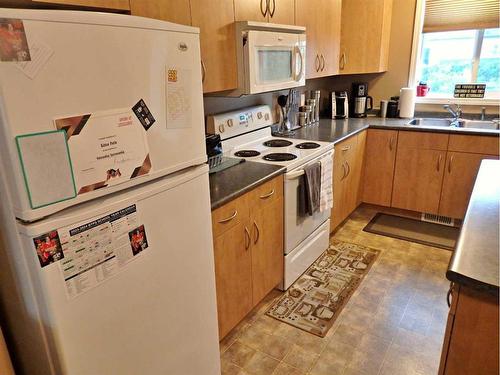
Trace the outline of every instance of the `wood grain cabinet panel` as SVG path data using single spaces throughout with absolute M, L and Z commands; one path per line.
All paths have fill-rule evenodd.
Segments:
M 124 10 L 130 10 L 129 0 L 31 0 L 35 3 L 47 3 L 65 5 L 69 5 L 87 7 L 101 8 L 105 9 Z
M 306 61 L 306 78 L 314 78 L 328 76 L 338 73 L 338 62 L 339 52 L 341 5 L 341 0 L 296 0 L 295 5 L 295 16 L 296 24 L 302 26 L 306 27 L 307 48 Z
M 421 149 L 409 149 L 401 148 L 398 143 L 392 198 L 392 207 L 414 211 L 438 214 L 440 196 L 444 172 L 446 152 L 444 151 Z
M 283 196 L 281 195 L 278 199 L 256 210 L 252 214 L 252 258 L 253 304 L 255 305 L 263 299 L 283 278 L 283 224 Z
M 293 25 L 295 20 L 294 0 L 234 0 L 235 16 L 235 21 L 249 21 L 268 22 L 280 24 L 286 24 Z
M 270 13 L 268 21 L 272 23 L 290 25 L 295 25 L 295 0 L 270 0 L 270 8 L 272 15 Z
M 499 142 L 500 138 L 497 136 L 487 136 L 479 135 L 481 136 L 469 135 L 459 135 L 455 134 L 450 136 L 448 151 L 452 151 L 474 153 L 496 155 L 500 155 Z
M 390 206 L 391 202 L 396 155 L 396 150 L 398 138 L 398 131 L 390 130 L 368 129 L 366 144 L 365 161 L 363 184 L 364 185 L 363 194 L 363 202 L 384 206 Z
M 153 1 L 149 0 L 130 0 L 130 6 L 131 14 L 144 17 L 159 19 L 170 22 L 186 25 L 191 25 L 190 0 L 157 0 Z
M 203 90 L 205 93 L 229 90 L 237 88 L 236 49 L 235 41 L 233 0 L 190 0 L 191 6 L 191 11 L 192 25 L 200 28 L 200 39 L 203 75 Z
M 406 149 L 410 148 L 417 149 L 423 149 L 442 150 L 446 151 L 448 147 L 449 134 L 443 133 L 438 133 L 415 131 L 400 131 L 398 138 L 398 149 Z
M 238 322 L 242 320 L 253 307 L 252 296 L 252 257 L 250 249 L 249 222 L 245 221 L 237 224 L 223 234 L 214 238 L 214 252 L 216 284 L 217 305 L 219 329 L 219 336 L 221 340 Z
M 482 160 L 487 159 L 498 159 L 498 157 L 493 155 L 487 155 L 456 152 L 447 152 L 444 178 L 439 206 L 439 215 L 462 219 L 464 218 L 470 198 L 475 180 Z
M 340 67 L 340 74 L 353 74 L 383 72 L 387 70 L 392 10 L 392 0 L 343 0 L 342 5 Z

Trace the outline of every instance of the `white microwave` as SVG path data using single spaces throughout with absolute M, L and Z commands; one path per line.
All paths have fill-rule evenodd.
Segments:
M 306 39 L 305 27 L 290 25 L 280 25 L 258 22 L 245 21 L 236 23 L 237 58 L 238 80 L 238 89 L 230 93 L 231 96 L 253 94 L 305 86 Z

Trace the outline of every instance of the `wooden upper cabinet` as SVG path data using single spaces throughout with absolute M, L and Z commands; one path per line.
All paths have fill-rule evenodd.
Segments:
M 388 67 L 388 55 L 390 35 L 390 30 L 392 14 L 392 0 L 344 0 L 342 3 L 342 14 L 340 64 L 340 74 L 347 74 L 372 73 L 386 71 Z
M 315 78 L 333 75 L 338 73 L 339 50 L 340 34 L 341 0 L 296 0 L 295 17 L 297 25 L 306 27 L 307 46 L 306 61 L 306 78 Z
M 439 207 L 439 215 L 462 219 L 465 215 L 476 177 L 482 160 L 487 159 L 498 159 L 498 156 L 467 153 L 455 152 L 448 152 L 447 156 L 440 202 Z
M 390 206 L 391 202 L 393 181 L 396 155 L 396 151 L 398 136 L 398 131 L 392 130 L 369 129 L 366 144 L 364 179 L 363 202 L 384 206 Z
M 31 0 L 35 3 L 46 3 L 64 5 L 78 6 L 108 9 L 121 10 L 130 10 L 129 0 Z
M 158 19 L 184 25 L 191 25 L 191 21 L 190 4 L 189 0 L 157 0 L 153 1 L 149 0 L 130 0 L 130 9 L 132 15 Z
M 234 0 L 235 21 L 249 21 L 268 22 L 280 24 L 288 24 L 293 25 L 295 20 L 294 0 Z
M 200 37 L 203 77 L 203 90 L 205 93 L 229 90 L 237 88 L 237 74 L 233 0 L 191 0 L 191 9 L 192 25 L 200 28 Z

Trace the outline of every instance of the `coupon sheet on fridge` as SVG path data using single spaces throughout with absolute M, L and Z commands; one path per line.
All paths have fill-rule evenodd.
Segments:
M 59 262 L 66 289 L 67 296 L 71 299 L 99 285 L 119 272 L 148 247 L 145 228 L 141 221 L 135 204 L 114 212 L 66 227 L 58 229 L 59 238 L 64 256 Z
M 149 150 L 144 128 L 131 109 L 121 109 L 54 119 L 56 128 L 65 130 L 71 157 L 72 166 L 78 195 L 104 187 L 125 182 L 142 174 L 148 173 L 150 168 Z

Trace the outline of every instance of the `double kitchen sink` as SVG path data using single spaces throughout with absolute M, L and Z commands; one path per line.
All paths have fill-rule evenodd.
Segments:
M 499 120 L 497 119 L 489 121 L 487 120 L 471 120 L 459 118 L 460 119 L 442 118 L 416 118 L 409 121 L 407 125 L 412 126 L 435 127 L 448 127 L 465 128 L 480 129 L 495 130 L 499 130 Z

